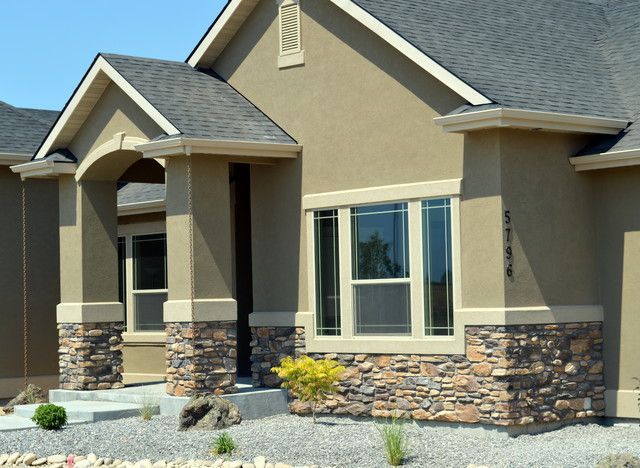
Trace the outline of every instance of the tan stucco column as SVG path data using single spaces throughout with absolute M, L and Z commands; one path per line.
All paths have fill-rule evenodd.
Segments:
M 236 302 L 232 296 L 232 259 L 229 166 L 228 162 L 214 157 L 193 155 L 191 159 L 191 178 L 188 172 L 189 159 L 185 157 L 170 158 L 166 163 L 167 201 L 166 215 L 169 295 L 164 310 L 167 334 L 167 393 L 178 396 L 189 395 L 200 392 L 231 393 L 236 392 Z M 193 242 L 190 232 L 193 228 Z M 190 206 L 189 193 L 192 201 Z
M 82 390 L 117 388 L 122 386 L 122 366 L 121 337 L 124 325 L 124 308 L 118 299 L 116 182 L 88 181 L 76 182 L 75 177 L 66 175 L 59 178 L 61 303 L 57 306 L 57 316 L 59 339 L 60 384 L 62 388 Z

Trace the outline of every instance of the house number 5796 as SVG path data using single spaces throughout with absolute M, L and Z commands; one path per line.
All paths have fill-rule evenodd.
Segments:
M 506 273 L 509 278 L 513 277 L 513 251 L 511 243 L 512 241 L 512 227 L 510 210 L 505 210 L 504 213 L 505 237 L 505 251 L 506 269 Z

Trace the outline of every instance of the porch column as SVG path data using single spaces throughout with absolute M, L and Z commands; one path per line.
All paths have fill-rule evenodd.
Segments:
M 61 303 L 57 307 L 57 317 L 59 340 L 60 387 L 64 389 L 87 390 L 118 388 L 122 387 L 122 333 L 124 326 L 124 308 L 118 297 L 116 182 L 89 181 L 77 182 L 72 175 L 64 175 L 59 177 Z
M 188 157 L 169 158 L 166 165 L 167 189 L 166 220 L 169 294 L 164 309 L 167 337 L 167 393 L 176 396 L 187 396 L 197 393 L 212 393 L 219 394 L 236 392 L 236 320 L 237 316 L 236 303 L 232 295 L 232 256 L 229 169 L 229 162 L 208 156 L 190 156 L 192 167 L 191 188 L 188 183 Z M 193 249 L 190 242 L 190 221 L 193 225 Z M 189 207 L 189 190 L 192 195 L 191 213 Z

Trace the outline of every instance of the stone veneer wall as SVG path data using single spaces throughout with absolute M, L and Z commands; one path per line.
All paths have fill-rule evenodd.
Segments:
M 217 395 L 237 392 L 236 382 L 237 376 L 237 334 L 235 321 L 220 321 L 216 322 L 194 322 L 165 323 L 166 339 L 167 393 L 176 396 L 190 396 L 197 393 L 213 393 Z
M 510 426 L 554 422 L 604 415 L 604 386 L 602 352 L 602 323 L 595 322 L 543 325 L 466 327 L 466 355 L 310 354 L 315 359 L 327 358 L 336 359 L 347 368 L 337 394 L 331 397 L 320 410 L 326 413 L 386 417 L 394 414 L 411 419 Z M 303 330 L 288 328 L 261 327 L 253 329 L 253 385 L 277 386 L 279 382 L 268 373 L 285 355 L 303 354 Z M 293 400 L 290 405 L 291 412 L 304 413 L 309 411 L 308 405 Z
M 78 324 L 68 323 L 58 324 L 59 346 L 59 370 L 60 388 L 71 390 L 89 390 L 119 388 L 123 387 L 122 380 L 122 334 L 124 327 L 123 322 L 93 323 Z

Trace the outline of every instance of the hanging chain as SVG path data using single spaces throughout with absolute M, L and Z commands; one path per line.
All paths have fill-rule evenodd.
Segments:
M 23 304 L 23 345 L 24 387 L 26 390 L 28 383 L 28 328 L 27 323 L 28 319 L 27 312 L 27 252 L 26 248 L 27 240 L 26 205 L 26 185 L 23 179 L 21 189 L 22 187 L 22 282 Z
M 194 324 L 195 320 L 195 294 L 194 271 L 194 239 L 193 216 L 193 205 L 192 182 L 192 160 L 190 155 L 187 161 L 187 179 L 188 201 L 189 236 L 189 251 L 190 273 L 190 303 L 192 328 L 195 328 Z

